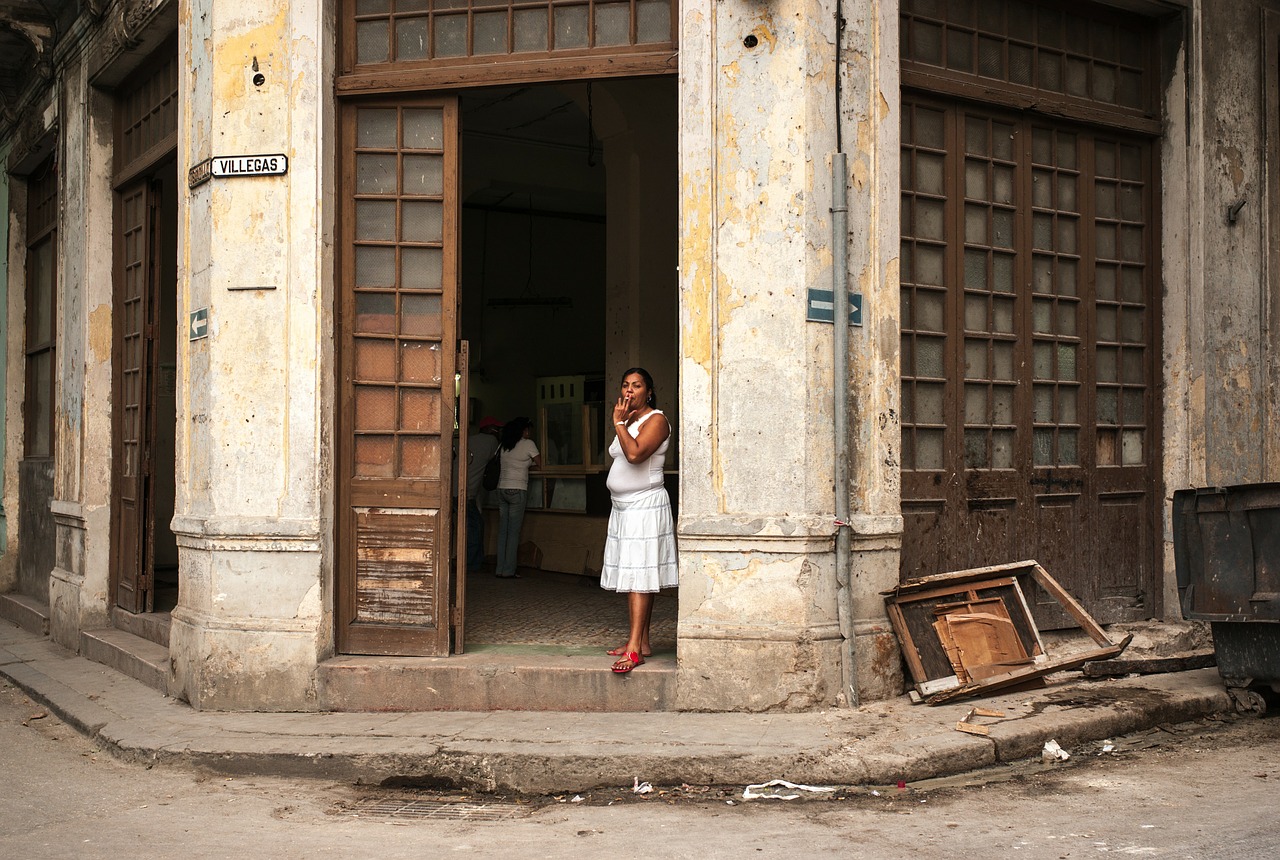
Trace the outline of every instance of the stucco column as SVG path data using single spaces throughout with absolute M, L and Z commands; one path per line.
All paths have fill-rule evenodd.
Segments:
M 332 196 L 327 137 L 332 134 L 332 23 L 327 4 L 256 4 L 232 0 L 203 0 L 181 7 L 179 67 L 190 70 L 181 82 L 180 161 L 180 320 L 207 308 L 207 331 L 180 331 L 175 535 L 180 553 L 180 602 L 171 619 L 172 692 L 199 708 L 291 709 L 311 706 L 316 663 L 332 649 L 329 555 L 320 536 L 329 532 L 331 479 L 326 468 L 331 409 Z M 212 179 L 192 189 L 185 188 L 187 169 L 210 157 L 273 153 L 289 156 L 287 175 Z
M 681 228 L 681 490 L 679 528 L 681 559 L 678 707 L 697 710 L 799 710 L 833 704 L 840 690 L 842 640 L 838 622 L 834 566 L 831 326 L 806 322 L 807 289 L 831 289 L 830 156 L 835 147 L 834 8 L 826 2 L 726 2 L 689 3 L 682 8 L 680 122 Z
M 888 621 L 882 593 L 898 583 L 903 524 L 901 513 L 900 344 L 900 92 L 897 2 L 851 0 L 843 5 L 846 21 L 841 69 L 843 144 L 849 163 L 849 288 L 861 296 L 862 326 L 850 329 L 850 360 L 848 386 L 850 427 L 850 529 L 852 533 L 850 575 L 856 696 L 859 701 L 883 699 L 902 693 L 902 667 L 897 639 Z

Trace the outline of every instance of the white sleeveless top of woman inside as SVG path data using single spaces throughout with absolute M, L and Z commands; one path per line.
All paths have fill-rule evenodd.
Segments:
M 671 430 L 665 414 L 657 408 L 652 378 L 643 368 L 632 368 L 624 373 L 621 393 L 614 408 L 615 438 L 608 449 L 613 460 L 607 480 L 612 502 L 601 576 L 602 588 L 629 594 L 630 633 L 627 644 L 607 653 L 621 658 L 611 667 L 615 673 L 624 674 L 644 663 L 644 657 L 650 656 L 649 628 L 654 593 L 663 588 L 678 587 L 678 565 L 673 517 L 663 474 Z

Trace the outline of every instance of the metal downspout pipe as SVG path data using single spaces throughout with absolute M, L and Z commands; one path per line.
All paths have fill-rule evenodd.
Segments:
M 858 704 L 855 664 L 855 648 L 851 575 L 851 534 L 848 524 L 850 512 L 849 491 L 849 422 L 848 413 L 849 383 L 848 204 L 846 155 L 842 150 L 842 50 L 845 22 L 842 12 L 843 0 L 836 0 L 834 15 L 835 68 L 834 85 L 836 151 L 832 154 L 831 175 L 832 198 L 833 300 L 833 369 L 834 477 L 836 536 L 835 570 L 837 583 L 837 613 L 841 638 L 841 698 L 848 708 Z
M 839 626 L 842 637 L 841 667 L 843 696 L 849 708 L 858 705 L 854 663 L 854 635 L 852 614 L 851 561 L 851 536 L 848 525 L 850 511 L 849 496 L 848 342 L 849 334 L 848 262 L 847 255 L 848 229 L 846 154 L 837 151 L 832 157 L 832 174 L 833 318 L 833 348 L 834 486 L 835 492 L 837 605 Z

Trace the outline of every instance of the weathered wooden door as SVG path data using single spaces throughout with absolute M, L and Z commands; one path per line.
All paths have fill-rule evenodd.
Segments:
M 150 611 L 154 526 L 150 508 L 152 501 L 152 445 L 155 435 L 156 308 L 158 303 L 159 245 L 156 237 L 158 206 L 157 193 L 150 180 L 141 180 L 121 190 L 117 198 L 117 267 L 115 309 L 115 432 L 113 509 L 115 522 L 114 557 L 117 606 L 130 612 Z
M 338 310 L 339 382 L 338 463 L 338 642 L 341 652 L 355 654 L 444 655 L 450 651 L 449 567 L 451 524 L 451 449 L 454 425 L 457 336 L 457 102 L 453 96 L 363 102 L 343 106 L 341 268 Z
M 1154 609 L 1158 456 L 1154 375 L 1159 344 L 1156 337 L 1152 143 L 1144 138 L 1016 112 L 904 94 L 902 136 L 902 272 L 901 277 L 904 577 L 1034 558 L 1102 623 L 1148 617 Z M 1039 595 L 1036 620 L 1045 627 L 1071 624 L 1047 595 Z

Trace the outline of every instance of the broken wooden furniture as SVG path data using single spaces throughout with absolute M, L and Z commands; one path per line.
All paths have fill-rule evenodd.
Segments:
M 919 695 L 930 705 L 1005 689 L 1041 679 L 1050 673 L 1075 669 L 1090 661 L 1116 658 L 1132 640 L 1132 633 L 1114 643 L 1088 614 L 1035 560 L 1026 561 L 947 573 L 905 581 L 885 594 L 887 611 Z M 1032 584 L 1038 586 L 1070 614 L 1098 648 L 1056 657 L 1047 654 L 1025 596 Z

